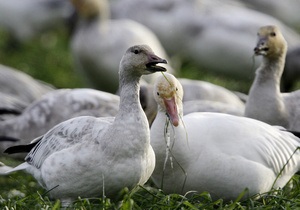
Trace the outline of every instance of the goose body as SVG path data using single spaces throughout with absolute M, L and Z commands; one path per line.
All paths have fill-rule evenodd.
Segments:
M 46 133 L 50 129 L 59 123 L 74 117 L 83 116 L 106 117 L 116 116 L 119 105 L 119 97 L 110 93 L 89 89 L 57 89 L 46 94 L 28 106 L 19 116 L 0 122 L 0 136 L 7 137 L 12 137 L 21 140 L 17 142 L 8 142 L 6 141 L 0 142 L 0 148 L 1 154 L 7 148 L 19 144 L 28 144 L 32 140 Z M 13 157 L 24 158 L 26 154 L 17 154 Z
M 291 130 L 300 131 L 300 90 L 288 93 L 280 93 L 280 81 L 284 68 L 287 49 L 287 44 L 278 27 L 274 26 L 264 26 L 259 29 L 258 34 L 258 41 L 254 50 L 256 55 L 263 55 L 263 60 L 260 66 L 256 71 L 256 76 L 249 92 L 249 96 L 246 105 L 245 112 L 245 116 L 257 119 L 273 125 L 279 125 Z
M 245 105 L 237 95 L 233 92 L 223 87 L 209 82 L 197 80 L 182 78 L 178 78 L 179 81 L 183 87 L 185 94 L 183 97 L 183 101 L 202 100 L 219 102 L 227 104 L 234 107 L 237 107 L 237 109 L 244 109 Z
M 238 107 L 231 104 L 226 103 L 222 102 L 206 100 L 190 100 L 192 101 L 187 101 L 183 103 L 183 107 L 184 107 L 183 111 L 183 115 L 185 115 L 194 112 L 212 112 L 225 113 L 233 115 L 242 116 L 244 115 L 244 108 L 242 107 Z
M 115 93 L 119 87 L 118 82 L 118 65 L 119 61 L 122 57 L 122 52 L 124 51 L 130 46 L 138 44 L 147 44 L 152 47 L 153 50 L 163 57 L 167 57 L 166 53 L 155 34 L 143 25 L 129 19 L 115 20 L 110 20 L 108 12 L 109 8 L 106 0 L 99 1 L 95 0 L 89 0 L 82 4 L 79 0 L 74 0 L 73 2 L 80 16 L 80 20 L 71 41 L 71 48 L 75 66 L 86 79 L 86 81 L 89 86 L 97 89 Z M 143 77 L 147 82 L 151 82 L 156 75 L 149 75 Z
M 248 118 L 219 113 L 191 113 L 182 117 L 182 101 L 183 93 L 179 82 L 171 75 L 165 74 L 167 78 L 161 77 L 155 85 L 154 95 L 158 104 L 158 114 L 151 127 L 151 143 L 156 155 L 156 165 L 152 177 L 155 184 L 160 187 L 167 193 L 179 193 L 184 194 L 190 191 L 195 191 L 199 193 L 206 191 L 210 193 L 213 199 L 235 200 L 247 188 L 244 198 L 269 191 L 273 188 L 282 188 L 299 169 L 300 165 L 300 154 L 297 150 L 300 144 L 300 139 L 282 128 L 274 127 L 260 121 Z
M 166 63 L 166 60 L 162 59 L 155 55 L 151 49 L 145 45 L 131 46 L 124 55 L 120 63 L 120 108 L 115 118 L 98 118 L 86 116 L 74 118 L 59 124 L 50 130 L 38 140 L 35 141 L 35 145 L 25 158 L 26 162 L 16 167 L 14 170 L 18 170 L 25 169 L 34 176 L 43 187 L 47 189 L 52 197 L 61 199 L 65 204 L 78 198 L 78 196 L 84 197 L 101 196 L 116 198 L 119 191 L 125 187 L 132 189 L 135 186 L 144 184 L 150 176 L 154 168 L 155 160 L 154 152 L 150 144 L 150 134 L 148 121 L 141 107 L 139 99 L 139 80 L 142 75 L 153 73 L 157 71 L 165 71 L 165 68 L 155 65 L 159 63 Z M 15 149 L 11 148 L 6 151 L 10 153 Z

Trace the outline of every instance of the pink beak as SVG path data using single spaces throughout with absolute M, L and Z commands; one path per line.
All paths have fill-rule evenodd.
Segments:
M 176 104 L 175 99 L 173 96 L 171 99 L 164 99 L 164 103 L 166 107 L 168 116 L 170 119 L 172 124 L 176 127 L 178 126 L 179 122 L 179 120 L 177 108 Z

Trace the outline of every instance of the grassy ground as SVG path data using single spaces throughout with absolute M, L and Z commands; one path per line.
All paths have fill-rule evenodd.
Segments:
M 108 199 L 97 198 L 88 200 L 84 199 L 80 199 L 69 209 L 293 209 L 300 208 L 300 187 L 299 176 L 295 175 L 292 181 L 293 187 L 277 191 L 276 194 L 266 194 L 259 200 L 249 199 L 241 202 L 238 197 L 236 201 L 226 202 L 222 200 L 212 201 L 208 193 L 197 194 L 193 196 L 184 196 L 176 194 L 167 195 L 148 184 L 143 188 L 132 194 L 125 189 L 119 202 L 115 202 Z M 23 45 L 9 45 L 10 40 L 6 33 L 0 31 L 0 63 L 20 69 L 36 78 L 52 84 L 57 87 L 63 88 L 68 87 L 72 88 L 77 87 L 83 87 L 79 76 L 74 73 L 69 49 L 68 36 L 66 32 L 62 29 L 57 33 L 50 33 Z M 58 209 L 62 206 L 59 201 L 50 201 L 47 196 L 47 192 L 41 188 L 31 176 L 25 173 L 19 172 L 12 175 L 0 177 L 0 209 Z M 220 76 L 214 75 L 196 70 L 186 64 L 181 72 L 180 76 L 204 80 L 219 84 L 233 90 L 238 90 L 246 93 L 251 83 L 225 79 Z M 1 161 L 13 166 L 17 165 L 20 162 L 5 158 L 0 158 Z
M 297 174 L 292 181 L 294 185 L 292 189 L 287 187 L 282 190 L 274 191 L 264 195 L 259 200 L 251 199 L 240 201 L 238 197 L 235 201 L 225 202 L 220 199 L 216 201 L 212 201 L 209 194 L 205 192 L 201 194 L 189 195 L 184 196 L 177 194 L 171 194 L 167 195 L 160 191 L 147 185 L 139 188 L 136 192 L 132 194 L 126 189 L 123 191 L 119 201 L 112 201 L 106 198 L 79 199 L 70 207 L 67 209 L 167 209 L 171 210 L 176 209 L 272 209 L 276 210 L 281 209 L 300 209 L 300 190 L 299 177 Z M 61 205 L 60 201 L 58 200 L 51 201 L 47 196 L 47 192 L 40 188 L 31 176 L 20 172 L 6 177 L 0 177 L 1 190 L 0 191 L 0 209 L 60 209 Z M 3 185 L 6 190 L 2 189 Z

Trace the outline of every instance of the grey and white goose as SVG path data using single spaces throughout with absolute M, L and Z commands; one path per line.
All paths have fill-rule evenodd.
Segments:
M 279 125 L 291 130 L 300 131 L 300 90 L 287 93 L 280 93 L 280 81 L 284 69 L 287 50 L 287 43 L 280 30 L 277 26 L 270 25 L 261 27 L 258 32 L 258 39 L 257 44 L 254 50 L 256 55 L 261 55 L 263 58 L 262 63 L 256 71 L 256 75 L 253 83 L 251 87 L 245 109 L 245 116 L 257 119 L 273 125 Z
M 111 198 L 116 197 L 119 191 L 126 187 L 131 189 L 139 185 L 143 185 L 149 178 L 154 170 L 155 162 L 155 157 L 154 152 L 150 144 L 150 134 L 148 121 L 139 101 L 139 81 L 141 76 L 160 71 L 166 71 L 166 69 L 155 64 L 166 63 L 167 61 L 155 55 L 149 46 L 145 45 L 131 46 L 124 55 L 120 63 L 119 79 L 120 87 L 120 103 L 119 110 L 115 118 L 98 118 L 86 116 L 82 117 L 77 117 L 61 123 L 52 128 L 44 135 L 35 141 L 35 144 L 26 157 L 25 162 L 13 169 L 13 171 L 24 169 L 33 175 L 42 186 L 49 191 L 51 198 L 60 199 L 65 206 L 79 197 L 78 196 L 86 198 L 97 196 L 105 196 Z M 14 151 L 14 148 L 10 148 L 6 151 L 10 153 Z

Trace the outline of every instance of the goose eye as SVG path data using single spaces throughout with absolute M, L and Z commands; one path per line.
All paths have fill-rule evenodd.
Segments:
M 273 38 L 274 36 L 275 38 L 276 34 L 275 32 L 271 32 L 270 34 Z
M 139 50 L 135 49 L 134 52 L 136 54 L 140 53 L 139 52 Z
M 158 91 L 157 93 L 158 97 L 160 95 Z
M 176 86 L 176 91 L 178 91 L 178 88 Z

